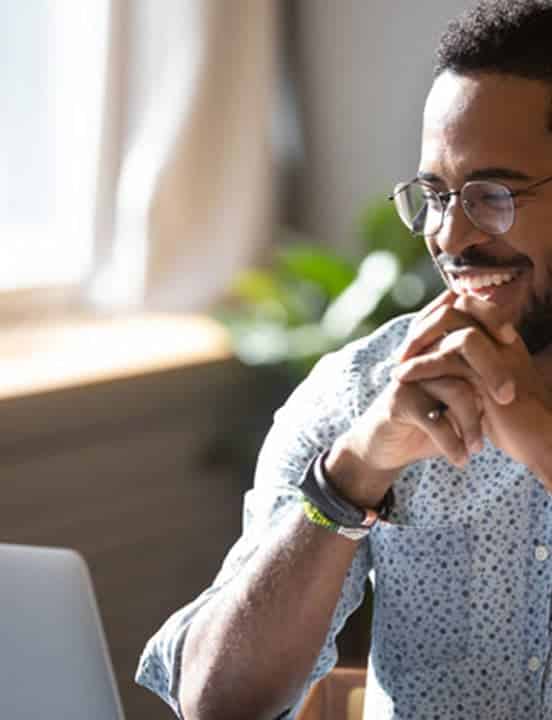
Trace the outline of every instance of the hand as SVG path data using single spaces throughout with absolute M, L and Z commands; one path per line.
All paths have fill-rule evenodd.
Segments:
M 482 408 L 482 400 L 472 384 L 467 364 L 461 363 L 465 377 L 445 376 L 428 377 L 416 382 L 394 380 L 334 446 L 326 462 L 326 467 L 333 481 L 344 495 L 360 506 L 373 507 L 381 499 L 392 482 L 397 471 L 404 466 L 428 457 L 443 456 L 452 464 L 461 467 L 467 462 L 470 453 L 482 449 L 482 431 L 480 419 Z M 408 338 L 399 354 L 403 359 L 418 352 L 429 351 L 445 331 L 466 327 L 466 315 L 459 310 L 451 312 L 453 304 L 459 298 L 448 290 L 418 314 Z M 499 337 L 503 323 L 496 313 L 487 320 L 487 328 Z M 429 420 L 428 414 L 442 402 L 450 409 L 436 421 Z M 476 320 L 469 316 L 471 323 L 476 326 Z
M 374 507 L 383 497 L 400 468 L 421 459 L 443 455 L 454 465 L 461 467 L 469 460 L 459 427 L 467 427 L 477 443 L 480 436 L 479 411 L 475 395 L 466 381 L 456 378 L 443 378 L 413 383 L 391 382 L 378 398 L 334 445 L 325 464 L 334 484 L 344 496 L 361 507 Z M 429 419 L 428 414 L 442 402 L 454 408 L 435 421 Z
M 545 384 L 536 362 L 512 327 L 501 323 L 501 310 L 492 303 L 469 296 L 446 298 L 441 296 L 440 301 L 419 320 L 402 350 L 402 362 L 395 377 L 405 384 L 447 377 L 461 378 L 469 383 L 482 409 L 481 429 L 495 445 L 517 461 L 526 465 L 539 476 L 545 486 L 552 490 L 552 394 Z M 461 434 L 466 435 L 466 428 L 462 426 Z

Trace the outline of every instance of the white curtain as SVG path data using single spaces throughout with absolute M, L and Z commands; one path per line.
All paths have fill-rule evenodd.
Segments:
M 272 222 L 273 172 L 271 154 L 271 126 L 275 96 L 277 7 L 275 0 L 111 0 L 110 40 L 96 218 L 96 250 L 93 269 L 84 288 L 86 299 L 99 308 L 114 309 L 143 308 L 192 310 L 204 307 L 221 294 L 237 271 L 256 258 L 269 241 Z

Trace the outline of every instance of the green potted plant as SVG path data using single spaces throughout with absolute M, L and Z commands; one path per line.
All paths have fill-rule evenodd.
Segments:
M 363 213 L 358 226 L 358 249 L 352 258 L 305 241 L 283 228 L 282 238 L 268 266 L 249 269 L 239 275 L 225 301 L 213 310 L 213 316 L 227 328 L 235 354 L 245 364 L 257 366 L 285 366 L 293 383 L 301 380 L 321 355 L 342 346 L 350 340 L 370 332 L 397 314 L 414 311 L 429 301 L 440 289 L 441 281 L 433 270 L 423 243 L 413 237 L 399 219 L 391 203 L 386 198 L 376 200 Z

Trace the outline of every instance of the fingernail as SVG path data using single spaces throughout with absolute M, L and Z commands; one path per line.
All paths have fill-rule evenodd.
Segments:
M 501 327 L 499 333 L 502 340 L 508 344 L 510 344 L 514 342 L 517 336 L 515 329 L 511 323 L 507 323 Z
M 392 356 L 395 362 L 400 362 L 402 359 L 404 355 L 407 346 L 408 345 L 403 343 L 393 352 Z
M 366 527 L 371 527 L 375 523 L 378 518 L 377 512 L 373 510 L 367 510 L 365 517 L 360 524 Z
M 390 359 L 393 364 L 396 364 L 400 362 L 402 353 L 401 353 L 400 349 L 397 349 L 390 355 Z
M 501 404 L 508 404 L 514 400 L 515 394 L 515 386 L 513 380 L 508 380 L 502 385 L 498 389 L 495 394 L 497 401 Z
M 469 448 L 471 454 L 476 454 L 482 451 L 483 447 L 483 442 L 481 438 L 477 438 L 470 443 Z
M 392 369 L 394 379 L 399 379 L 399 380 L 403 379 L 406 374 L 407 374 L 408 368 L 406 368 L 404 364 L 401 364 Z

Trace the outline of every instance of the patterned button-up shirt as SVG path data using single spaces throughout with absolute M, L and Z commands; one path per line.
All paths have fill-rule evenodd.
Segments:
M 369 578 L 375 592 L 371 650 L 365 699 L 365 716 L 371 720 L 534 720 L 552 717 L 551 611 L 552 587 L 552 500 L 534 474 L 486 441 L 483 449 L 461 470 L 436 457 L 406 467 L 394 483 L 395 507 L 388 522 L 377 522 L 369 536 L 361 541 L 347 576 L 323 647 L 296 705 L 281 717 L 294 718 L 310 685 L 330 671 L 337 659 L 335 638 L 354 609 L 360 605 Z M 179 658 L 186 631 L 198 610 L 235 577 L 267 539 L 268 533 L 301 499 L 296 486 L 310 458 L 332 444 L 367 408 L 390 380 L 391 355 L 406 335 L 411 317 L 405 316 L 325 357 L 279 410 L 259 456 L 254 487 L 245 496 L 243 534 L 229 554 L 211 587 L 192 603 L 172 615 L 146 645 L 137 673 L 137 681 L 160 695 L 180 717 L 177 700 L 179 682 Z

